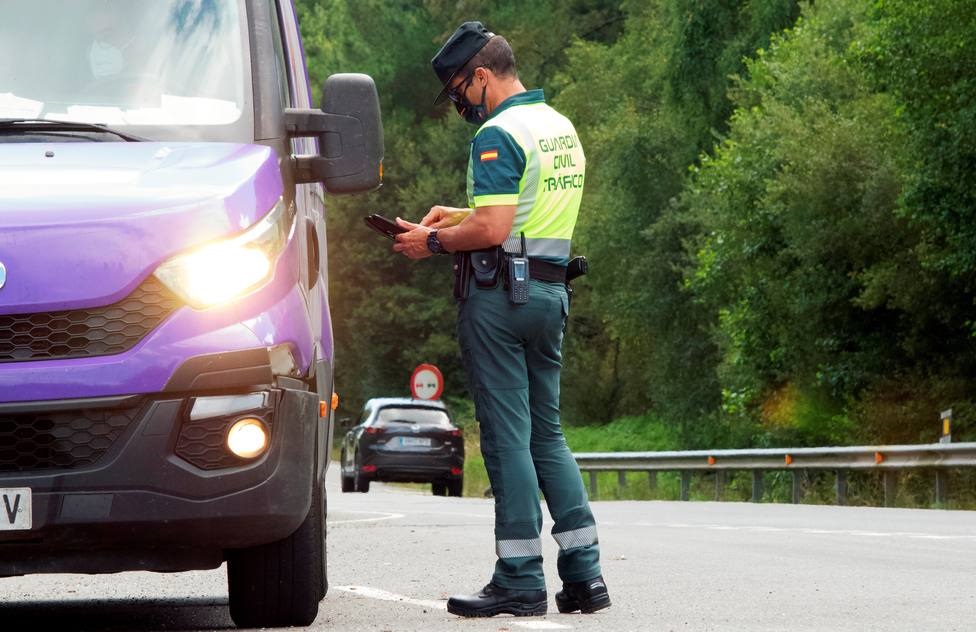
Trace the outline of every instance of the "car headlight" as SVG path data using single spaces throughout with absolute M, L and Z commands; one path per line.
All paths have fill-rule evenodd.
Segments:
M 293 226 L 294 209 L 280 199 L 270 212 L 239 236 L 207 245 L 169 259 L 158 267 L 154 274 L 165 285 L 193 307 L 201 309 L 212 307 L 228 302 L 261 287 L 271 279 L 275 262 L 287 243 Z

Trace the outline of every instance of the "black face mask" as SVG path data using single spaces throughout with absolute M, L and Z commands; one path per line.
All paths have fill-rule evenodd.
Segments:
M 458 112 L 466 122 L 477 125 L 483 124 L 487 117 L 487 110 L 485 104 L 486 86 L 482 89 L 481 102 L 478 104 L 473 104 L 463 96 L 455 105 Z
M 485 99 L 487 86 L 484 86 L 482 91 L 481 102 L 476 105 L 470 102 L 463 94 L 474 79 L 474 73 L 471 73 L 459 88 L 448 95 L 460 116 L 469 123 L 479 125 L 485 121 L 487 117 L 487 110 L 485 104 Z

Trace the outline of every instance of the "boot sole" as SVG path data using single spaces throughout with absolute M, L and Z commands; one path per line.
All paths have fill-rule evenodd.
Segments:
M 473 618 L 483 618 L 492 617 L 499 614 L 511 614 L 515 616 L 539 616 L 547 614 L 547 602 L 540 602 L 536 604 L 526 604 L 518 602 L 510 602 L 495 605 L 489 608 L 485 608 L 469 609 L 448 604 L 446 609 L 449 613 L 464 617 Z
M 606 594 L 594 599 L 587 600 L 583 602 L 571 601 L 562 601 L 558 599 L 556 601 L 558 611 L 563 614 L 570 614 L 578 611 L 584 614 L 590 614 L 611 606 L 611 602 L 608 594 Z

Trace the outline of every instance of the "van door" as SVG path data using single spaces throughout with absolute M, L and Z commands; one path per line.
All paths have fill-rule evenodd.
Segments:
M 296 200 L 303 223 L 297 226 L 305 233 L 307 259 L 307 306 L 314 345 L 316 387 L 320 400 L 331 403 L 333 399 L 334 381 L 333 338 L 328 302 L 328 284 L 324 186 L 320 182 L 296 185 Z M 293 108 L 313 109 L 312 98 L 298 23 L 292 0 L 281 0 L 275 3 L 278 8 L 278 23 L 282 39 Z M 323 478 L 328 467 L 334 439 L 334 426 L 331 409 L 325 433 L 318 433 L 319 470 Z M 291 139 L 293 153 L 304 155 L 318 155 L 320 141 L 312 136 Z
M 309 249 L 308 306 L 316 347 L 316 358 L 332 364 L 332 331 L 328 308 L 328 278 L 326 260 L 326 235 L 324 193 L 323 185 L 318 182 L 298 185 L 296 192 L 296 203 L 301 204 L 304 217 Z M 282 34 L 293 107 L 302 108 L 314 108 L 297 18 L 292 0 L 281 0 L 277 3 L 279 11 L 278 19 Z M 293 152 L 305 155 L 318 155 L 318 140 L 312 136 L 292 139 Z M 320 395 L 331 395 L 331 391 Z

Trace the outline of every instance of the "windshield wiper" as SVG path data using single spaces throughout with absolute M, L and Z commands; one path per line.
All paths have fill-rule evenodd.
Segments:
M 118 131 L 105 126 L 92 123 L 46 119 L 20 118 L 0 118 L 0 133 L 9 131 L 26 132 L 97 132 L 115 135 L 128 142 L 141 142 L 145 139 Z

